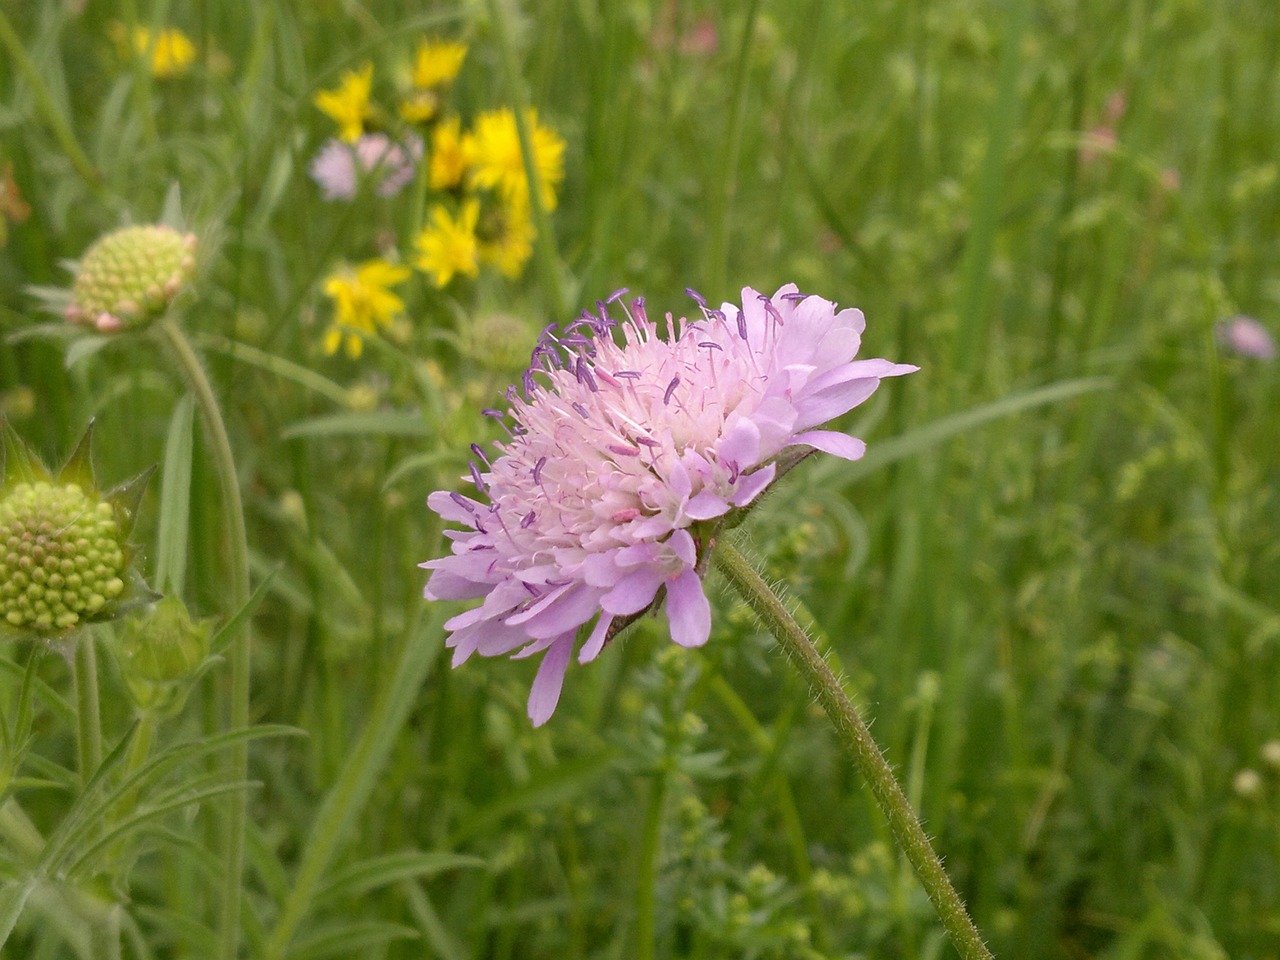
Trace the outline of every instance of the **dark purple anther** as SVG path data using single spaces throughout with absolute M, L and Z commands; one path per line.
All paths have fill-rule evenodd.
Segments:
M 469 464 L 470 473 L 475 486 L 481 491 L 487 493 L 487 488 L 474 461 L 470 461 Z
M 706 308 L 706 300 L 702 295 L 692 288 L 686 288 L 685 293 L 688 296 L 696 302 L 700 308 Z
M 737 325 L 738 333 L 741 339 L 746 340 L 748 339 L 747 329 L 744 314 L 740 311 L 737 316 Z
M 781 316 L 769 297 L 761 293 L 758 298 L 764 305 L 765 310 L 774 320 L 779 326 L 784 325 Z
M 668 404 L 674 392 L 681 382 L 681 380 L 679 376 L 672 378 L 665 391 L 663 401 L 664 405 Z
M 634 448 L 610 444 L 607 449 L 616 454 L 622 456 L 639 456 L 640 451 Z
M 480 446 L 473 442 L 470 446 L 471 451 L 488 466 L 490 466 L 490 462 Z
M 698 343 L 698 347 L 711 348 L 723 351 L 723 347 L 717 343 L 710 341 L 702 341 Z
M 474 516 L 474 505 L 470 500 L 455 492 L 449 494 L 451 500 L 456 504 Z
M 782 299 L 794 302 L 797 302 L 806 299 L 808 295 L 797 291 L 795 292 L 790 292 L 782 295 Z
M 728 481 L 730 484 L 734 484 L 740 475 L 739 466 L 736 461 L 729 461 L 728 464 L 731 470 L 730 476 Z
M 574 401 L 571 405 L 574 410 L 582 417 L 585 419 L 589 419 L 589 413 L 586 407 L 579 402 Z
M 481 411 L 482 415 L 500 420 L 504 419 L 506 414 L 502 411 L 491 408 L 486 408 Z
M 543 455 L 537 462 L 533 468 L 532 473 L 532 478 L 535 484 L 540 484 L 540 474 L 547 461 L 547 457 Z
M 641 374 L 637 371 L 625 370 L 617 371 L 612 375 L 616 378 L 631 379 L 636 380 L 641 378 Z
M 531 511 L 522 519 L 520 525 L 521 529 L 526 529 L 533 524 L 536 518 L 535 512 Z
M 536 389 L 536 384 L 532 370 L 526 370 L 522 375 L 522 384 L 524 392 L 526 398 L 530 397 Z
M 576 366 L 575 373 L 576 378 L 579 383 L 585 383 L 592 392 L 598 392 L 598 386 L 590 370 L 589 366 L 584 359 L 579 358 Z
M 606 303 L 613 303 L 620 299 L 629 292 L 629 289 L 624 287 L 615 291 L 606 299 Z
M 652 448 L 661 448 L 661 443 L 648 437 L 638 437 L 634 439 L 636 443 Z

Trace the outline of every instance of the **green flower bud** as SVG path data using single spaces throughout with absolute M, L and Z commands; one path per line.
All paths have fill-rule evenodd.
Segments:
M 175 597 L 166 597 L 156 603 L 147 615 L 132 617 L 126 624 L 120 643 L 121 671 L 131 680 L 136 678 L 153 683 L 170 683 L 186 679 L 203 663 L 210 651 L 210 632 L 208 623 L 193 621 L 182 601 Z
M 66 319 L 74 323 L 93 327 L 103 334 L 142 327 L 163 312 L 194 272 L 196 237 L 164 225 L 124 227 L 100 238 L 85 253 L 79 264 L 74 283 L 72 303 L 65 310 Z
M 112 619 L 140 596 L 150 593 L 130 566 L 134 550 L 126 541 L 132 529 L 137 502 L 150 471 L 107 495 L 98 493 L 89 461 L 89 432 L 56 477 L 43 467 L 7 424 L 0 424 L 4 472 L 0 493 L 0 633 L 55 639 L 85 624 Z

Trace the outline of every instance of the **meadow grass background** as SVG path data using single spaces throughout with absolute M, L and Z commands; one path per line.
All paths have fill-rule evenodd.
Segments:
M 718 302 L 789 281 L 867 313 L 864 354 L 920 364 L 920 374 L 887 384 L 847 425 L 872 451 L 861 464 L 812 460 L 772 494 L 747 525 L 750 548 L 830 645 L 998 957 L 1269 958 L 1280 956 L 1280 770 L 1263 753 L 1280 735 L 1280 443 L 1276 365 L 1219 349 L 1214 322 L 1244 312 L 1280 331 L 1280 23 L 1271 0 L 1106 2 L 754 0 L 741 4 L 551 0 L 492 8 L 471 4 L 16 0 L 1 11 L 50 94 L 43 102 L 10 54 L 0 58 L 0 150 L 32 211 L 0 251 L 0 399 L 14 428 L 55 464 L 94 417 L 98 477 L 110 485 L 166 458 L 183 385 L 153 341 L 127 337 L 68 365 L 68 341 L 27 335 L 42 318 L 27 287 L 68 283 L 62 263 L 119 223 L 155 221 L 176 184 L 187 224 L 201 236 L 201 270 L 182 321 L 203 349 L 230 430 L 246 506 L 255 587 L 276 570 L 254 621 L 252 719 L 307 731 L 252 744 L 243 926 L 245 956 L 263 956 L 288 909 L 297 911 L 287 957 L 634 958 L 649 948 L 664 958 L 947 957 L 932 913 L 807 694 L 740 605 L 719 587 L 712 641 L 699 652 L 672 649 L 662 620 L 641 625 L 588 668 L 573 668 L 554 720 L 534 731 L 523 714 L 533 664 L 475 659 L 451 673 L 439 626 L 448 610 L 424 608 L 418 564 L 444 549 L 426 493 L 459 484 L 471 443 L 495 436 L 481 412 L 519 374 L 539 329 L 626 285 L 657 309 L 687 310 L 686 285 Z M 453 98 L 464 114 L 527 98 L 568 141 L 566 181 L 553 219 L 555 264 L 535 260 L 519 283 L 406 284 L 407 328 L 355 361 L 322 355 L 324 274 L 424 220 L 415 196 L 325 204 L 305 168 L 331 127 L 311 97 L 365 59 L 387 78 L 423 34 L 465 38 L 472 46 Z M 212 957 L 221 863 L 216 835 L 221 799 L 155 820 L 135 863 L 80 881 L 83 896 L 122 904 L 123 957 Z M 227 618 L 227 574 L 219 489 L 197 426 L 179 588 L 196 615 Z M 42 657 L 31 753 L 6 779 L 74 765 L 66 662 Z M 189 76 L 162 82 L 118 57 L 108 26 L 121 19 L 183 28 L 201 52 Z M 56 876 L 17 921 L 5 957 L 110 957 L 60 921 Z M 226 669 L 215 668 L 159 734 L 157 750 L 217 730 Z M 306 896 L 296 894 L 326 800 L 350 815 Z M 104 726 L 110 747 L 133 716 L 101 631 Z M 66 817 L 75 788 L 14 792 L 42 831 Z M 153 570 L 162 491 L 153 482 L 136 535 Z M 30 647 L 7 648 L 0 710 L 13 711 Z M 101 184 L 76 172 L 58 126 L 80 143 Z M 361 781 L 341 777 L 359 751 L 386 759 Z M 24 852 L 8 845 L 4 876 L 23 876 Z M 519 88 L 503 70 L 503 35 L 515 50 Z

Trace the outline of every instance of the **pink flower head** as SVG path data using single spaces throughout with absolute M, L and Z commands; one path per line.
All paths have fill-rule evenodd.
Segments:
M 1221 347 L 1238 355 L 1268 361 L 1273 360 L 1277 353 L 1276 343 L 1264 325 L 1255 319 L 1244 315 L 1238 315 L 1218 322 L 1216 329 L 1216 336 Z
M 702 314 L 694 320 L 665 318 L 665 338 L 647 315 L 643 298 L 633 299 L 620 323 L 609 312 L 627 291 L 620 291 L 558 333 L 548 327 L 534 351 L 522 394 L 508 390 L 509 414 L 491 410 L 510 434 L 491 459 L 475 445 L 470 477 L 488 503 L 445 490 L 431 494 L 427 504 L 444 519 L 465 529 L 449 531 L 452 554 L 421 565 L 431 570 L 426 599 L 483 599 L 483 603 L 446 622 L 455 667 L 472 655 L 543 656 L 527 705 L 530 719 L 539 726 L 553 714 L 580 631 L 587 633 L 577 657 L 584 664 L 597 656 L 615 628 L 664 599 L 673 641 L 689 648 L 707 642 L 711 609 L 703 588 L 700 563 L 724 517 L 756 500 L 777 476 L 779 464 L 810 447 L 855 461 L 865 453 L 865 443 L 843 433 L 818 428 L 868 399 L 884 377 L 907 374 L 919 368 L 878 359 L 855 360 L 864 326 L 863 314 L 785 285 L 772 298 L 744 288 L 742 305 L 711 308 L 693 292 Z
M 371 178 L 379 195 L 386 197 L 394 196 L 413 180 L 416 163 L 421 159 L 423 147 L 421 139 L 411 133 L 402 144 L 392 140 L 384 133 L 363 134 L 353 144 L 331 137 L 312 160 L 309 170 L 312 179 L 319 185 L 326 200 L 350 200 L 356 195 L 361 176 Z

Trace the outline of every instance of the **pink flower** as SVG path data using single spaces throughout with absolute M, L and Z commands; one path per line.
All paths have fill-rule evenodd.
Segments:
M 1222 348 L 1238 355 L 1268 361 L 1274 359 L 1277 350 L 1275 341 L 1262 323 L 1253 318 L 1243 315 L 1238 315 L 1223 320 L 1218 323 L 1215 330 L 1218 342 Z
M 421 565 L 433 571 L 424 592 L 427 599 L 484 599 L 480 605 L 446 622 L 455 667 L 472 655 L 542 656 L 527 708 L 534 725 L 542 725 L 555 710 L 570 657 L 586 631 L 577 659 L 584 664 L 596 658 L 615 628 L 664 600 L 673 641 L 690 648 L 707 642 L 711 610 L 702 585 L 702 562 L 726 516 L 754 502 L 778 474 L 810 447 L 852 460 L 864 455 L 863 441 L 819 427 L 868 399 L 883 377 L 903 375 L 919 368 L 878 359 L 854 360 L 864 325 L 863 314 L 786 286 L 770 298 L 745 288 L 742 308 L 729 304 L 712 310 L 695 293 L 702 315 L 693 321 L 665 316 L 665 338 L 647 316 L 643 298 L 632 300 L 620 324 L 608 312 L 626 291 L 621 291 L 558 334 L 549 326 L 535 349 L 521 396 L 509 389 L 510 415 L 491 409 L 510 434 L 491 460 L 477 444 L 471 448 L 486 469 L 472 463 L 471 478 L 488 503 L 448 491 L 433 492 L 427 502 L 442 518 L 465 528 L 450 531 L 451 555 Z
M 420 137 L 410 134 L 402 144 L 391 140 L 385 133 L 362 134 L 353 144 L 331 137 L 312 160 L 309 171 L 312 178 L 320 187 L 326 200 L 351 200 L 355 195 L 362 177 L 372 178 L 379 196 L 393 197 L 413 180 L 416 163 L 421 159 L 423 147 Z

